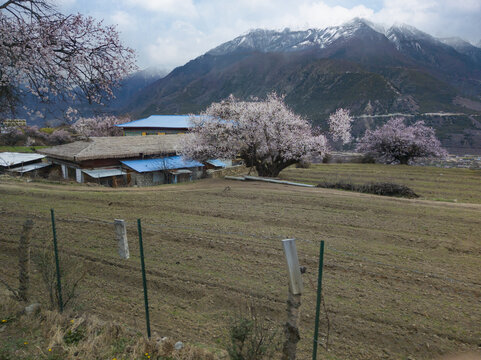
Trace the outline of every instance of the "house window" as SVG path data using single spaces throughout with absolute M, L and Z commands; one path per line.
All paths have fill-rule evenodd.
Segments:
M 157 135 L 165 135 L 165 132 L 158 132 Z
M 142 132 L 142 136 L 146 136 L 148 134 L 146 132 Z

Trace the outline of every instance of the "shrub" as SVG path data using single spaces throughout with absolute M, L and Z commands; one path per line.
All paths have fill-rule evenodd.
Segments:
M 359 185 L 346 182 L 339 182 L 333 183 L 325 182 L 317 185 L 316 187 L 325 188 L 336 189 L 366 193 L 384 196 L 402 197 L 411 198 L 417 198 L 420 196 L 407 186 L 394 183 L 373 183 L 363 184 Z
M 49 242 L 45 241 L 40 251 L 31 257 L 36 266 L 40 274 L 47 293 L 51 309 L 56 309 L 59 305 L 59 296 L 57 286 L 57 281 L 55 259 L 53 245 Z M 64 308 L 71 303 L 78 297 L 78 292 L 80 284 L 87 275 L 87 271 L 81 262 L 72 257 L 68 257 L 59 252 L 59 256 L 62 291 L 62 300 Z
M 231 360 L 250 360 L 273 359 L 280 346 L 280 343 L 277 338 L 278 330 L 267 327 L 264 321 L 258 315 L 253 307 L 250 307 L 247 314 L 239 316 L 233 319 L 229 331 L 230 343 L 227 349 L 229 356 Z
M 331 163 L 333 158 L 331 154 L 327 153 L 322 157 L 322 163 L 327 164 L 327 163 Z
M 85 331 L 83 327 L 79 327 L 73 330 L 69 329 L 64 335 L 63 338 L 64 342 L 68 345 L 77 344 L 82 340 L 85 338 Z

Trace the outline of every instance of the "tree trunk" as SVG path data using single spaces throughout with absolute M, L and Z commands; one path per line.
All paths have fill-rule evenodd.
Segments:
M 23 230 L 20 238 L 19 245 L 19 283 L 18 296 L 20 300 L 26 302 L 28 301 L 29 289 L 30 262 L 30 248 L 31 234 L 33 226 L 33 222 L 31 219 L 27 219 L 23 227 Z
M 267 163 L 257 162 L 255 166 L 259 176 L 268 177 L 277 177 L 280 173 L 282 170 L 291 165 L 296 163 L 298 161 L 292 160 L 290 160 L 285 162 L 283 161 L 277 161 L 273 163 Z
M 283 351 L 281 359 L 284 360 L 296 360 L 296 354 L 297 344 L 300 339 L 298 325 L 300 314 L 299 310 L 301 303 L 301 294 L 293 295 L 289 289 L 289 295 L 287 303 L 287 313 L 288 317 L 285 326 L 285 341 L 283 345 Z
M 412 158 L 409 156 L 401 156 L 403 157 L 399 157 L 398 159 L 401 165 L 408 165 L 409 161 Z

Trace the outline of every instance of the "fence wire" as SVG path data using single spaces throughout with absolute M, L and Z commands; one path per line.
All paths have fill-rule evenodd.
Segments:
M 277 241 L 289 238 L 293 238 L 297 241 L 319 246 L 321 242 L 308 239 L 304 239 L 289 235 L 284 235 L 268 236 L 260 234 L 235 231 L 223 231 L 212 228 L 201 228 L 197 226 L 174 225 L 158 223 L 151 223 L 143 222 L 143 228 L 149 231 L 163 233 L 167 230 L 181 230 L 198 233 L 209 234 L 214 234 L 228 236 L 235 236 L 247 238 Z M 426 277 L 469 286 L 481 287 L 481 282 L 474 282 L 457 279 L 440 274 L 405 267 L 376 260 L 359 253 L 351 251 L 340 250 L 327 241 L 326 246 L 327 255 L 334 258 L 333 253 L 352 259 L 359 260 L 369 264 L 393 269 Z M 114 220 L 109 220 L 94 218 L 76 216 L 75 219 L 60 216 L 56 216 L 56 221 L 71 223 L 94 223 L 113 226 Z M 43 216 L 39 215 L 30 215 L 22 214 L 23 218 L 29 216 L 39 219 L 49 221 L 50 217 L 47 215 Z M 136 223 L 133 221 L 124 221 L 131 230 L 136 229 Z M 0 211 L 0 215 L 4 214 L 19 215 L 14 213 L 6 211 Z

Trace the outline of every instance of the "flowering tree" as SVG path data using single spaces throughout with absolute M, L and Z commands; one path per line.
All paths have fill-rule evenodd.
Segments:
M 129 120 L 114 117 L 116 116 L 97 116 L 90 118 L 81 118 L 74 123 L 73 129 L 78 133 L 87 137 L 96 136 L 122 136 L 122 130 L 114 125 L 125 123 Z
M 51 131 L 46 131 L 46 129 L 41 130 L 36 126 L 28 127 L 30 126 L 24 126 L 20 127 L 10 127 L 0 134 L 0 145 L 19 146 L 54 145 L 64 144 L 72 141 L 72 133 L 69 131 L 71 127 L 54 129 L 48 129 Z
M 336 112 L 330 115 L 328 121 L 331 134 L 334 140 L 341 140 L 343 144 L 348 144 L 351 140 L 351 124 L 353 119 L 350 115 L 350 111 L 342 108 L 338 108 Z
M 292 112 L 285 104 L 283 98 L 271 93 L 265 101 L 256 100 L 247 102 L 238 100 L 232 96 L 223 102 L 211 104 L 199 118 L 191 118 L 192 129 L 182 150 L 182 154 L 187 157 L 202 161 L 214 158 L 233 158 L 239 155 L 248 166 L 254 166 L 260 176 L 276 176 L 286 167 L 303 160 L 312 154 L 320 154 L 326 151 L 327 143 L 324 135 L 314 135 L 309 123 L 301 117 Z
M 53 131 L 48 138 L 50 144 L 54 145 L 58 145 L 68 143 L 72 141 L 72 138 L 71 133 L 64 129 L 58 129 L 54 131 Z
M 134 57 L 133 50 L 122 45 L 119 39 L 118 33 L 114 27 L 106 26 L 90 17 L 86 17 L 79 14 L 66 16 L 58 13 L 48 0 L 0 0 L 0 114 L 14 111 L 25 93 L 34 94 L 41 102 L 50 103 L 70 99 L 76 100 L 85 99 L 89 102 L 101 103 L 103 99 L 111 97 L 113 87 L 117 86 L 120 80 L 134 69 Z
M 442 148 L 438 139 L 437 139 L 433 128 L 425 126 L 423 121 L 419 121 L 410 126 L 406 126 L 403 118 L 398 117 L 390 120 L 383 126 L 373 131 L 367 130 L 364 136 L 359 142 L 357 146 L 357 151 L 369 154 L 373 156 L 379 161 L 385 163 L 394 163 L 407 164 L 416 157 L 439 157 L 446 156 L 447 152 Z

